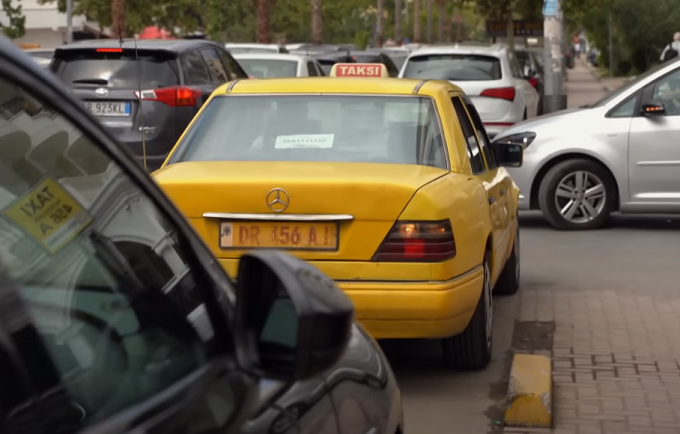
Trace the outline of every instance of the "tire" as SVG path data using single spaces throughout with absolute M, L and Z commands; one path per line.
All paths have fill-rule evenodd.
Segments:
M 483 261 L 484 277 L 481 295 L 470 322 L 462 334 L 441 340 L 445 365 L 449 368 L 454 368 L 470 370 L 477 370 L 484 369 L 491 360 L 493 319 L 493 310 L 491 288 L 491 277 L 488 252 Z
M 511 295 L 517 292 L 519 288 L 520 276 L 520 236 L 519 223 L 517 227 L 511 254 L 506 262 L 493 291 L 494 294 L 505 295 Z
M 541 181 L 538 196 L 540 208 L 544 216 L 555 229 L 562 230 L 587 230 L 598 229 L 604 225 L 615 207 L 617 190 L 615 181 L 610 173 L 601 164 L 588 160 L 574 159 L 559 163 L 549 170 Z M 580 189 L 576 178 L 581 178 Z M 561 210 L 567 210 L 563 216 Z M 560 193 L 558 197 L 558 187 L 560 187 Z

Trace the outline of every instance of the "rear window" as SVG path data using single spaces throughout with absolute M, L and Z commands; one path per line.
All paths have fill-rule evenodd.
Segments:
M 249 76 L 260 78 L 297 77 L 298 63 L 299 62 L 287 60 L 263 59 L 237 59 L 238 64 L 239 63 Z
M 502 78 L 501 65 L 499 59 L 491 56 L 460 54 L 438 54 L 434 55 L 423 55 L 412 57 L 407 62 L 403 77 L 412 78 L 445 80 L 466 81 L 485 81 L 498 80 Z
M 318 59 L 318 63 L 319 63 L 326 76 L 329 76 L 333 66 L 336 62 L 337 61 L 331 60 Z
M 79 84 L 105 85 L 111 88 L 125 88 L 136 89 L 140 87 L 153 88 L 171 86 L 180 84 L 176 61 L 176 53 L 158 50 L 139 50 L 125 49 L 120 52 L 102 52 L 92 49 L 55 50 L 55 59 L 50 69 L 68 85 Z
M 214 98 L 191 128 L 171 159 L 171 163 L 186 161 L 304 161 L 382 163 L 424 165 L 443 168 L 447 167 L 439 121 L 431 99 L 423 97 L 374 96 L 364 95 L 321 95 L 243 96 L 233 95 Z
M 358 63 L 382 63 L 379 55 L 371 54 L 356 54 L 351 57 Z

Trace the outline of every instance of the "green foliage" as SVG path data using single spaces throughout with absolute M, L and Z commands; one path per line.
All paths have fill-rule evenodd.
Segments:
M 22 7 L 20 3 L 15 6 L 12 5 L 12 0 L 1 0 L 2 9 L 6 15 L 8 20 L 8 24 L 2 24 L 2 31 L 8 38 L 13 39 L 20 38 L 25 35 L 25 22 L 26 18 L 22 15 Z M 21 0 L 17 0 L 18 4 Z
M 654 6 L 637 0 L 611 0 L 605 7 L 594 8 L 583 14 L 582 21 L 583 25 L 587 30 L 592 43 L 604 51 L 608 50 L 608 14 L 611 13 L 612 22 L 615 65 L 620 66 L 621 62 L 630 61 L 633 69 L 643 71 L 659 61 L 660 52 L 672 39 L 673 33 L 677 31 L 680 20 L 680 10 L 677 6 L 677 0 L 654 0 Z M 608 55 L 604 55 L 604 60 L 608 63 Z
M 126 10 L 126 33 L 130 35 L 139 32 L 149 26 L 157 26 L 172 31 L 176 28 L 180 28 L 187 32 L 196 30 L 198 23 L 197 17 L 201 10 L 200 0 L 162 0 L 150 2 L 143 0 L 126 0 L 125 4 Z M 74 15 L 85 15 L 90 20 L 98 22 L 101 28 L 110 27 L 112 23 L 111 0 L 74 0 Z M 58 9 L 61 13 L 66 13 L 66 0 L 38 0 L 40 4 L 57 3 Z

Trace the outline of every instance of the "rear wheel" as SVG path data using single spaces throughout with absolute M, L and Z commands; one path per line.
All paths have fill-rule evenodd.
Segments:
M 481 295 L 470 322 L 462 334 L 442 339 L 442 346 L 444 361 L 447 367 L 472 370 L 484 369 L 490 361 L 492 345 L 493 311 L 491 285 L 491 277 L 489 261 L 489 254 L 487 253 L 484 258 L 483 269 L 483 281 Z
M 493 291 L 495 294 L 508 295 L 514 294 L 519 290 L 520 270 L 520 240 L 519 225 L 518 223 L 516 230 L 512 251 L 510 256 L 506 262 Z

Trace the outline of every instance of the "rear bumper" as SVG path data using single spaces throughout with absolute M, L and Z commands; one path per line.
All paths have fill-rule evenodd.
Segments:
M 483 269 L 479 266 L 461 276 L 442 282 L 377 282 L 347 281 L 337 282 L 338 286 L 344 290 L 354 303 L 356 318 L 374 338 L 444 338 L 462 333 L 469 323 L 480 296 L 483 282 Z

